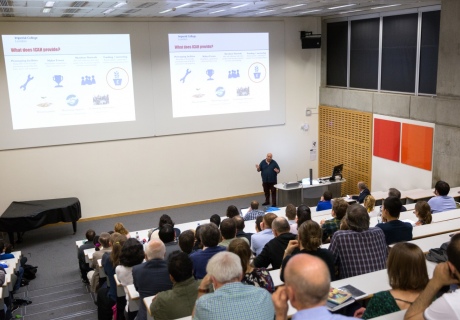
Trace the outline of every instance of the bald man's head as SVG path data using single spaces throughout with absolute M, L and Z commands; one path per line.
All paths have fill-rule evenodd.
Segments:
M 161 240 L 157 239 L 153 239 L 148 242 L 145 252 L 145 253 L 147 257 L 147 260 L 158 259 L 164 259 L 165 257 L 165 253 L 166 251 L 164 243 Z
M 299 310 L 312 308 L 318 306 L 325 305 L 327 301 L 328 295 L 330 288 L 330 273 L 326 264 L 319 258 L 306 254 L 297 254 L 288 261 L 285 271 L 285 286 L 286 284 L 289 299 L 294 307 Z

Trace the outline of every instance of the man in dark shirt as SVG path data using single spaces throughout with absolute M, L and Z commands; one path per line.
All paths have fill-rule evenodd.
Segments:
M 253 233 L 248 233 L 244 232 L 245 224 L 245 223 L 244 219 L 240 216 L 236 216 L 232 218 L 235 222 L 237 230 L 236 236 L 237 238 L 242 237 L 246 238 L 249 242 L 249 245 L 251 242 L 251 235 L 252 237 Z
M 290 233 L 290 226 L 287 220 L 283 217 L 277 217 L 272 224 L 272 230 L 275 237 L 267 243 L 264 247 L 262 251 L 253 261 L 254 266 L 258 268 L 263 267 L 267 268 L 271 264 L 273 269 L 279 269 L 281 266 L 284 254 L 285 251 L 290 240 L 295 240 L 297 235 Z
M 351 198 L 355 200 L 359 203 L 363 203 L 366 196 L 371 194 L 367 186 L 364 182 L 360 181 L 357 186 L 360 192 L 359 195 L 353 195 Z
M 87 241 L 78 248 L 78 254 L 79 266 L 81 274 L 82 282 L 86 283 L 84 284 L 89 284 L 89 279 L 88 281 L 87 273 L 92 269 L 88 263 L 86 261 L 85 257 L 84 250 L 88 249 L 95 248 L 93 241 L 96 235 L 95 231 L 91 229 L 88 229 L 85 235 L 87 240 Z
M 157 239 L 151 239 L 147 245 L 145 252 L 145 257 L 147 261 L 141 264 L 134 266 L 132 270 L 134 287 L 139 292 L 139 301 L 143 302 L 143 298 L 155 295 L 160 292 L 172 289 L 173 284 L 170 279 L 167 262 L 164 260 L 166 251 L 165 246 L 161 240 Z M 137 318 L 139 320 L 147 320 L 147 311 L 144 303 L 140 303 Z
M 208 223 L 200 226 L 200 232 L 199 232 L 203 249 L 195 252 L 190 255 L 190 257 L 193 263 L 193 274 L 196 279 L 203 279 L 206 274 L 206 266 L 210 258 L 217 253 L 222 251 L 226 251 L 226 247 L 223 247 L 218 245 L 221 239 L 221 235 L 219 230 L 214 223 Z
M 258 172 L 262 172 L 261 173 L 262 180 L 265 197 L 265 202 L 261 205 L 268 205 L 270 202 L 270 191 L 272 196 L 272 206 L 276 208 L 276 189 L 274 186 L 277 182 L 277 175 L 280 171 L 280 168 L 275 160 L 272 159 L 272 154 L 268 152 L 266 159 L 262 160 L 260 163 L 255 165 Z
M 401 201 L 396 197 L 388 197 L 383 201 L 382 212 L 382 219 L 385 223 L 379 223 L 375 226 L 382 229 L 385 235 L 387 245 L 403 241 L 408 241 L 412 240 L 412 232 L 413 228 L 410 223 L 400 221 L 399 219 L 401 207 Z
M 388 195 L 388 197 L 398 197 L 396 198 L 401 199 L 401 193 L 398 189 L 394 188 L 389 188 Z M 401 207 L 400 212 L 404 212 L 407 211 L 407 210 L 405 206 L 401 205 Z

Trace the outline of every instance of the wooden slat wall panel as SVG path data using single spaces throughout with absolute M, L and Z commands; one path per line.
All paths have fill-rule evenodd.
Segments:
M 372 155 L 372 113 L 362 112 L 326 106 L 320 106 L 319 111 L 319 177 L 331 175 L 333 167 L 339 164 L 344 164 L 343 176 L 347 181 L 343 184 L 341 189 L 342 195 L 357 193 L 357 183 L 360 181 L 365 181 L 371 191 Z

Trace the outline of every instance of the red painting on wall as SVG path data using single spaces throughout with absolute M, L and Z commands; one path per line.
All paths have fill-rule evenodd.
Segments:
M 394 161 L 399 162 L 400 154 L 400 140 L 401 126 L 400 122 L 393 121 L 374 118 L 374 137 L 373 156 L 379 157 Z

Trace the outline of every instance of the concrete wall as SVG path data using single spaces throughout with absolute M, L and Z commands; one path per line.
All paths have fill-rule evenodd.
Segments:
M 429 122 L 436 125 L 434 141 L 433 173 L 432 180 L 433 184 L 439 180 L 445 180 L 452 186 L 460 186 L 460 63 L 460 38 L 457 33 L 460 28 L 460 2 L 456 0 L 443 0 L 441 7 L 441 31 L 439 48 L 437 86 L 437 97 L 418 96 L 403 94 L 384 93 L 360 90 L 351 90 L 326 87 L 326 57 L 327 50 L 326 45 L 323 46 L 322 55 L 320 99 L 320 104 L 374 113 L 384 115 Z M 326 33 L 324 32 L 323 44 L 326 44 Z M 325 22 L 323 21 L 322 29 L 326 30 Z
M 260 174 L 256 172 L 255 165 L 265 158 L 266 152 L 271 152 L 281 168 L 279 182 L 293 181 L 298 177 L 307 177 L 309 167 L 317 174 L 317 161 L 309 161 L 309 145 L 318 140 L 317 111 L 319 100 L 318 88 L 320 84 L 320 50 L 302 50 L 299 34 L 303 29 L 320 33 L 321 23 L 318 18 L 284 18 L 285 34 L 284 39 L 270 39 L 270 41 L 283 41 L 285 46 L 286 112 L 286 125 L 138 139 L 4 151 L 0 152 L 0 214 L 13 201 L 19 201 L 68 197 L 78 197 L 82 204 L 83 217 L 92 217 L 230 197 L 262 192 Z M 305 132 L 300 129 L 302 123 L 309 123 L 310 130 Z M 313 109 L 313 115 L 306 118 L 306 108 Z

